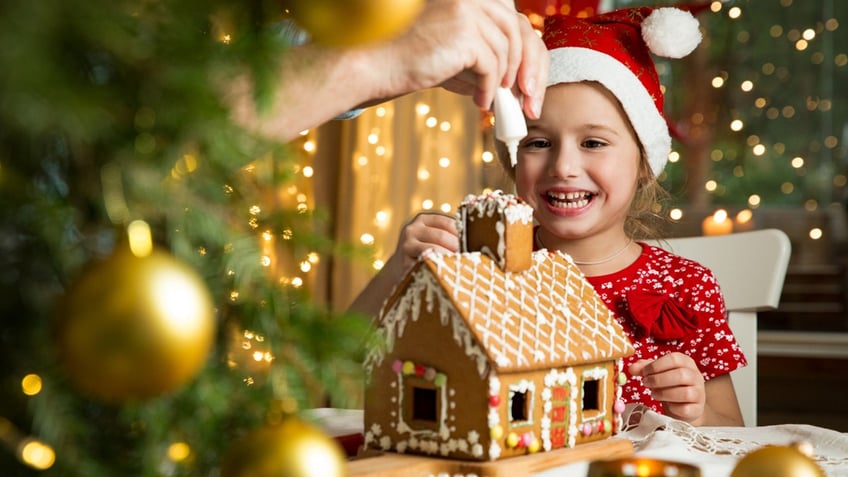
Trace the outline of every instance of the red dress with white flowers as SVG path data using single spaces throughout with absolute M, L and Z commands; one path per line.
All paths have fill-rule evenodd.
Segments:
M 625 359 L 625 367 L 639 359 L 656 359 L 671 352 L 681 352 L 691 357 L 699 368 L 705 380 L 728 373 L 747 364 L 746 359 L 728 325 L 724 300 L 714 275 L 710 270 L 696 262 L 673 254 L 661 248 L 641 243 L 642 253 L 635 263 L 611 275 L 586 277 L 614 314 L 634 345 L 635 354 Z M 649 389 L 642 384 L 641 377 L 629 377 L 623 391 L 624 402 L 642 403 L 663 414 L 661 403 L 653 399 Z

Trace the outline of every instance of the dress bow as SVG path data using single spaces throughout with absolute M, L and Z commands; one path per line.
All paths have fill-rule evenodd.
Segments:
M 644 290 L 634 290 L 627 295 L 630 312 L 637 326 L 647 335 L 659 340 L 674 340 L 688 337 L 699 328 L 699 318 L 692 310 L 682 307 L 666 294 Z

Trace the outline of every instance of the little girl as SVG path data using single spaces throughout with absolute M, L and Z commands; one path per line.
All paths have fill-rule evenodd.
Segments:
M 702 265 L 634 239 L 646 237 L 645 221 L 662 190 L 655 178 L 664 168 L 672 141 L 662 111 L 662 93 L 650 53 L 673 57 L 685 56 L 701 41 L 697 21 L 688 13 L 673 8 L 620 10 L 588 19 L 557 15 L 546 19 L 543 37 L 551 55 L 550 77 L 540 118 L 528 121 L 528 134 L 519 144 L 517 165 L 512 168 L 503 148 L 498 152 L 502 163 L 515 182 L 516 192 L 534 208 L 536 223 L 535 246 L 568 253 L 616 316 L 637 350 L 625 363 L 629 378 L 622 397 L 627 401 L 646 404 L 655 410 L 696 425 L 744 425 L 729 373 L 747 363 L 727 323 L 724 301 L 714 275 Z M 352 308 L 376 314 L 386 291 L 392 288 L 426 248 L 455 253 L 458 247 L 454 218 L 435 214 L 421 214 L 404 227 L 395 253 L 354 304 Z

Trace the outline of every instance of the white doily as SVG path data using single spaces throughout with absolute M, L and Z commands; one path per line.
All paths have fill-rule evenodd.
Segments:
M 812 444 L 815 460 L 829 476 L 848 476 L 848 434 L 810 425 L 790 424 L 755 427 L 696 427 L 657 413 L 642 405 L 627 405 L 623 415 L 624 428 L 618 436 L 632 440 L 636 452 L 641 455 L 691 463 L 701 466 L 704 476 L 723 475 L 725 470 L 731 471 L 737 460 L 749 452 L 766 445 L 787 445 L 801 441 Z M 716 472 L 706 472 L 713 465 Z

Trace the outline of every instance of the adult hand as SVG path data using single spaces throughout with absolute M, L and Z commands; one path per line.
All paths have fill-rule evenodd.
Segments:
M 667 415 L 696 425 L 700 425 L 705 412 L 706 399 L 705 382 L 693 359 L 685 354 L 674 352 L 655 360 L 638 360 L 629 367 L 628 371 L 633 376 L 641 376 L 645 385 L 651 389 L 654 398 L 662 403 Z
M 380 46 L 389 50 L 389 58 L 398 60 L 389 63 L 389 73 L 394 79 L 383 98 L 440 85 L 453 92 L 472 95 L 476 105 L 483 109 L 490 109 L 497 87 L 511 87 L 523 95 L 523 108 L 528 117 L 539 118 L 549 71 L 549 54 L 544 44 L 525 16 L 515 10 L 513 3 L 508 0 L 429 0 L 415 23 L 401 37 Z

